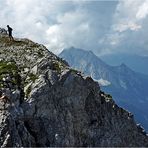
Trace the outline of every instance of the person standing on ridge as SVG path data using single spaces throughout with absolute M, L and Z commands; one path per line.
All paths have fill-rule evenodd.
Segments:
M 12 35 L 12 31 L 13 29 L 8 25 L 7 25 L 9 37 L 11 42 L 12 41 L 14 40 Z

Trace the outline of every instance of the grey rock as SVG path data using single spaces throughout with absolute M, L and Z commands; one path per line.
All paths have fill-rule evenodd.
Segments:
M 1 85 L 1 89 L 5 95 L 9 97 L 11 101 L 6 103 L 5 108 L 3 100 L 0 100 L 0 143 L 1 147 L 56 147 L 85 146 L 89 147 L 96 146 L 148 146 L 148 138 L 144 131 L 139 129 L 134 120 L 134 117 L 130 113 L 119 107 L 115 103 L 112 99 L 100 90 L 99 84 L 90 77 L 84 77 L 81 73 L 70 68 L 67 63 L 50 52 L 43 46 L 26 39 L 15 39 L 16 41 L 10 44 L 2 40 L 0 43 L 0 49 L 1 51 L 0 58 L 3 59 L 0 63 L 0 71 L 5 63 L 5 67 L 10 69 L 0 74 L 9 77 L 9 83 L 12 85 L 5 86 Z M 2 85 L 5 82 L 1 81 Z M 25 67 L 27 70 L 23 71 Z
M 0 28 L 0 36 L 5 35 L 7 35 L 7 31 L 3 28 Z

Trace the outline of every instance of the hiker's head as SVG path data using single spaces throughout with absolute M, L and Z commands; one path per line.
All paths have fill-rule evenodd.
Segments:
M 9 25 L 6 26 L 9 27 Z

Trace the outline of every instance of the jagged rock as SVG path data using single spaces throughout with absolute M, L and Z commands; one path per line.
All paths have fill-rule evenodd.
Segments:
M 5 29 L 1 28 L 0 29 L 0 35 L 2 36 L 7 35 L 7 31 Z
M 72 48 L 64 49 L 59 56 L 63 58 L 68 61 L 70 66 L 78 70 L 79 70 L 83 71 L 85 75 L 90 75 L 94 80 L 98 81 L 102 89 L 106 92 L 110 93 L 113 97 L 117 104 L 125 108 L 133 113 L 134 113 L 135 118 L 138 123 L 140 122 L 148 132 L 148 102 L 147 98 L 148 94 L 147 88 L 148 80 L 148 76 L 136 72 L 131 69 L 126 65 L 122 64 L 118 66 L 112 66 L 107 64 L 94 54 L 93 52 L 81 49 L 76 49 L 78 48 L 70 47 Z M 119 55 L 115 57 L 121 60 Z M 106 59 L 104 56 L 103 60 L 107 61 L 107 56 Z M 136 62 L 135 65 L 136 67 Z
M 100 88 L 97 82 L 94 82 L 92 78 L 82 76 L 81 73 L 70 68 L 67 63 L 50 52 L 43 46 L 26 39 L 17 39 L 13 42 L 8 42 L 8 37 L 3 35 L 0 38 L 0 59 L 2 59 L 0 63 L 0 83 L 1 89 L 9 98 L 12 101 L 7 103 L 4 110 L 4 104 L 3 100 L 0 100 L 0 143 L 1 147 L 30 147 L 39 146 L 46 147 L 53 146 L 51 147 L 70 146 L 122 146 L 148 146 L 148 138 L 144 132 L 137 126 L 132 115 L 123 109 L 117 106 L 111 97 L 100 91 Z M 3 77 L 8 79 L 10 81 L 3 81 Z M 4 85 L 4 83 L 8 84 L 10 85 Z

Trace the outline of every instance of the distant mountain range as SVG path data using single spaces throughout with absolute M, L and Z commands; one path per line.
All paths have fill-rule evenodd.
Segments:
M 147 74 L 148 76 L 148 70 L 147 66 L 148 62 L 148 56 L 133 55 L 127 54 L 120 53 L 116 54 L 111 54 L 100 56 L 99 58 L 103 59 L 106 63 L 112 65 L 112 66 L 116 66 L 118 63 L 118 65 L 122 63 L 125 63 L 127 65 L 133 70 L 137 72 L 144 73 L 142 74 Z
M 95 80 L 99 82 L 103 90 L 111 94 L 118 104 L 126 109 L 127 109 L 132 112 L 135 116 L 136 120 L 142 124 L 145 128 L 147 131 L 148 129 L 148 90 L 147 92 L 148 84 L 148 76 L 134 71 L 124 64 L 122 64 L 119 66 L 111 66 L 107 64 L 95 55 L 93 52 L 75 48 L 71 46 L 71 48 L 63 50 L 61 54 L 59 56 L 67 61 L 68 61 L 69 65 L 76 69 L 81 70 L 85 75 L 89 75 L 93 77 Z

